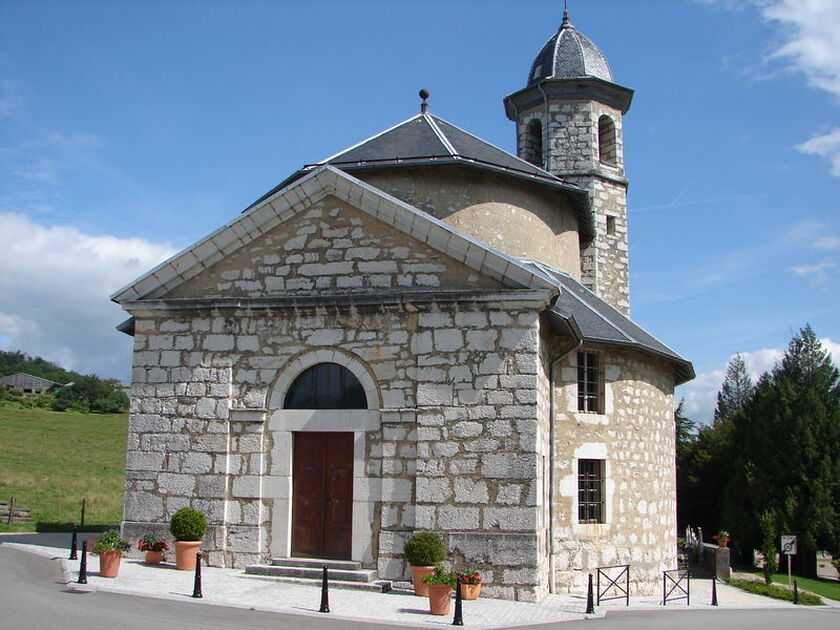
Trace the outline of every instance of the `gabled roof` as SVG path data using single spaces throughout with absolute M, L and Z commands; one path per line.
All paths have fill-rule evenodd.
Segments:
M 593 228 L 588 192 L 472 134 L 443 119 L 425 112 L 420 113 L 315 164 L 306 165 L 254 203 L 257 204 L 314 169 L 328 164 L 346 171 L 401 167 L 439 165 L 458 165 L 488 171 L 569 193 L 578 208 L 581 237 L 585 242 L 592 238 Z
M 196 275 L 327 196 L 335 196 L 404 233 L 425 243 L 480 273 L 497 280 L 508 287 L 557 290 L 553 282 L 519 264 L 517 260 L 466 235 L 438 219 L 330 165 L 323 165 L 307 175 L 268 197 L 213 233 L 165 261 L 133 282 L 114 293 L 110 299 L 119 303 L 159 298 Z
M 542 263 L 530 260 L 521 262 L 530 269 L 557 283 L 560 293 L 551 310 L 553 314 L 568 322 L 574 319 L 574 325 L 585 341 L 615 345 L 630 346 L 660 356 L 674 364 L 677 384 L 691 380 L 695 376 L 692 364 L 659 340 L 625 316 L 565 272 L 554 269 Z

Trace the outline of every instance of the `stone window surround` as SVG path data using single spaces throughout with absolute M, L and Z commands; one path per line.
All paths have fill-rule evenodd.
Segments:
M 611 515 L 615 489 L 615 483 L 612 477 L 612 472 L 606 444 L 601 442 L 595 443 L 585 443 L 575 449 L 574 453 L 572 474 L 563 480 L 563 493 L 572 499 L 571 519 L 573 531 L 582 538 L 591 538 L 608 535 L 612 520 Z M 602 523 L 579 523 L 578 518 L 579 511 L 578 496 L 578 463 L 579 459 L 597 459 L 603 461 Z
M 273 438 L 268 470 L 262 481 L 262 499 L 273 500 L 272 520 L 265 526 L 271 529 L 271 545 L 269 551 L 271 557 L 291 557 L 292 467 L 293 432 L 333 431 L 352 432 L 354 436 L 352 531 L 351 559 L 368 564 L 373 563 L 373 525 L 375 504 L 382 501 L 384 489 L 389 500 L 410 501 L 411 496 L 400 496 L 402 488 L 383 488 L 383 480 L 366 477 L 366 432 L 379 430 L 381 426 L 380 393 L 371 371 L 359 357 L 340 349 L 332 348 L 302 352 L 281 368 L 270 393 L 265 409 L 231 410 L 231 419 L 246 415 L 267 423 L 267 428 Z M 324 362 L 336 363 L 345 367 L 357 377 L 364 388 L 368 403 L 368 410 L 285 410 L 283 404 L 287 391 L 297 376 L 309 367 Z
M 575 377 L 575 381 L 577 389 L 577 406 L 576 411 L 580 414 L 605 415 L 605 384 L 604 353 L 597 350 L 582 347 L 577 351 L 575 365 L 578 372 Z M 594 409 L 581 409 L 580 402 L 580 390 L 581 386 L 579 361 L 580 355 L 590 356 L 594 357 L 596 364 L 597 391 Z M 588 382 L 584 373 L 584 384 Z M 587 357 L 587 367 L 589 363 L 589 359 Z

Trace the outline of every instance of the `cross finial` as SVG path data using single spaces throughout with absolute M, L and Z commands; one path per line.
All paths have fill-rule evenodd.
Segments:
M 424 88 L 419 91 L 419 95 L 422 100 L 421 103 L 421 109 L 420 107 L 421 114 L 426 114 L 429 107 L 427 101 L 430 95 L 429 91 Z

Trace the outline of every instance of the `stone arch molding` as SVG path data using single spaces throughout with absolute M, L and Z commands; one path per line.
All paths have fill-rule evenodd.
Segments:
M 371 369 L 356 355 L 340 349 L 318 349 L 304 352 L 294 357 L 281 369 L 269 394 L 267 404 L 270 428 L 277 430 L 310 431 L 351 431 L 355 432 L 377 430 L 380 424 L 381 395 Z M 357 410 L 288 410 L 283 408 L 285 396 L 297 376 L 307 369 L 321 363 L 337 363 L 353 373 L 362 385 L 367 401 L 367 409 Z

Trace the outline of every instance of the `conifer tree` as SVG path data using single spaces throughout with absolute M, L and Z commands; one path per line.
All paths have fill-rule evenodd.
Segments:
M 747 372 L 745 362 L 739 352 L 734 356 L 728 364 L 725 378 L 720 390 L 717 395 L 717 404 L 714 414 L 715 422 L 719 421 L 735 411 L 744 407 L 751 400 L 754 390 L 753 383 Z

